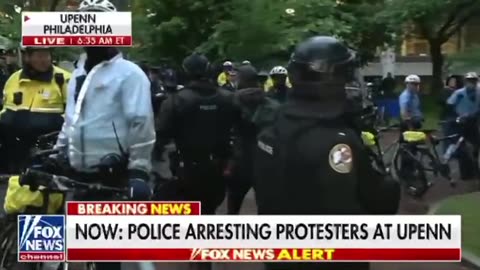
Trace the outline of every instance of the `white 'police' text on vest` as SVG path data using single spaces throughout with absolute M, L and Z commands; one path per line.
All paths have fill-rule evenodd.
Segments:
M 266 144 L 261 141 L 257 141 L 259 142 L 257 144 L 260 149 L 266 152 L 271 155 L 273 155 L 273 148 L 270 146 Z
M 217 105 L 201 105 L 199 106 L 200 110 L 207 111 L 217 110 Z

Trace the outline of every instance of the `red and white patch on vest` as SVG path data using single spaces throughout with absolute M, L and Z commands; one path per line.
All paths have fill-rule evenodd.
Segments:
M 353 161 L 351 148 L 348 145 L 344 144 L 337 144 L 330 150 L 329 157 L 329 163 L 332 169 L 339 173 L 345 174 L 351 172 L 352 168 Z

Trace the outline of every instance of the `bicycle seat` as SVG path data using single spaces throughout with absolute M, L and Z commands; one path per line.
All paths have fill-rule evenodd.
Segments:
M 402 134 L 404 141 L 410 143 L 417 143 L 426 141 L 427 137 L 426 133 L 421 131 L 406 131 L 402 133 Z
M 461 136 L 460 134 L 454 134 L 450 135 L 438 137 L 436 136 L 430 136 L 436 141 L 442 141 L 446 140 L 453 139 L 457 138 Z
M 434 133 L 438 131 L 439 130 L 433 129 L 422 129 L 418 131 L 428 134 Z

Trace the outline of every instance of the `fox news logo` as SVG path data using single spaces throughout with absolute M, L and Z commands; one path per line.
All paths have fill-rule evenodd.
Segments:
M 18 215 L 18 261 L 28 262 L 51 261 L 65 261 L 65 217 L 62 215 Z

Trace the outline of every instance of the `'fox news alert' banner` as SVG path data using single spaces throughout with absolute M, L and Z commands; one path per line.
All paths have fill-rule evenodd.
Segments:
M 131 12 L 22 12 L 22 45 L 27 46 L 75 47 L 94 46 L 132 46 L 132 23 Z
M 264 261 L 274 262 L 283 261 L 321 262 L 328 261 L 461 261 L 461 216 L 348 216 L 344 215 L 332 216 L 233 216 L 200 216 L 200 203 L 193 202 L 68 202 L 66 216 L 19 216 L 19 261 L 63 260 L 74 261 L 226 261 L 239 262 Z

